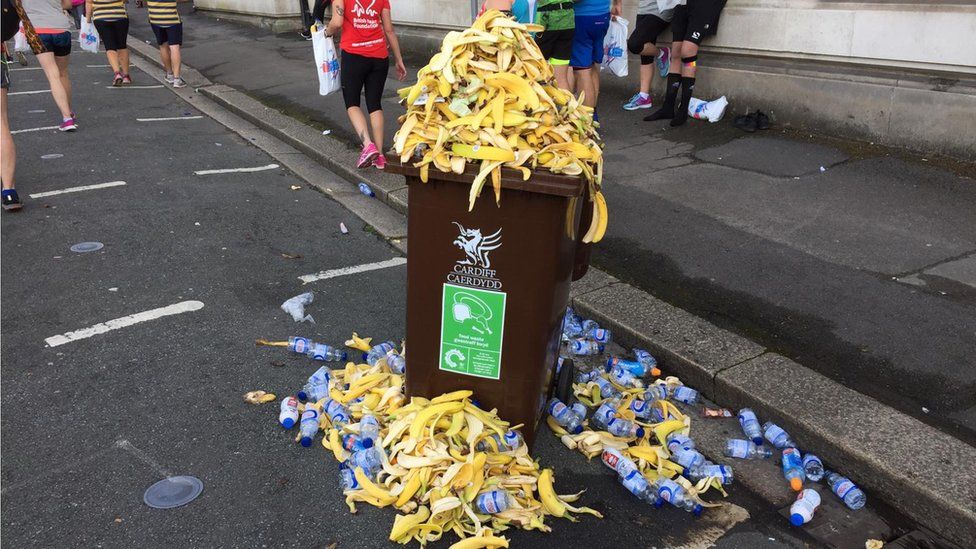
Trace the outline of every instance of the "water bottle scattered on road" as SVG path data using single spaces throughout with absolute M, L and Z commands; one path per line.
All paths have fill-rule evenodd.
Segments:
M 645 434 L 645 430 L 640 426 L 628 420 L 620 418 L 614 418 L 608 422 L 606 430 L 615 436 L 623 438 L 643 438 Z
M 375 197 L 374 191 L 365 182 L 359 182 L 358 187 L 361 193 L 369 197 Z
M 805 478 L 805 474 L 799 450 L 792 448 L 788 448 L 783 450 L 782 457 L 782 466 L 783 474 L 793 490 L 798 492 L 802 489 Z
M 620 391 L 614 387 L 610 381 L 603 376 L 599 376 L 593 381 L 600 387 L 601 398 L 608 399 L 606 398 L 617 399 L 621 397 Z
M 522 436 L 518 431 L 510 430 L 505 433 L 504 438 L 496 433 L 478 442 L 476 446 L 476 451 L 494 453 L 512 451 L 520 447 L 524 444 L 524 440 Z
M 648 401 L 636 399 L 631 402 L 630 408 L 634 413 L 636 418 L 641 419 L 648 423 L 658 423 L 664 421 L 663 413 L 661 412 L 660 408 L 654 405 L 654 401 Z
M 373 440 L 365 439 L 358 435 L 349 433 L 341 436 L 342 447 L 349 452 L 356 452 L 364 449 L 373 447 Z
M 858 510 L 864 507 L 866 503 L 866 496 L 863 491 L 847 478 L 837 473 L 831 472 L 825 472 L 826 482 L 833 492 L 852 510 Z
M 728 439 L 725 448 L 724 454 L 729 457 L 741 459 L 766 459 L 772 457 L 772 452 L 768 447 L 757 445 L 751 441 L 740 439 Z
M 667 436 L 667 447 L 670 453 L 674 453 L 681 449 L 692 450 L 696 448 L 694 440 L 688 436 L 680 433 L 675 432 Z
M 605 430 L 610 421 L 617 417 L 617 410 L 620 404 L 619 399 L 611 398 L 603 401 L 599 407 L 596 410 L 591 418 L 591 422 L 597 428 Z
M 661 372 L 658 366 L 657 360 L 648 351 L 637 348 L 632 349 L 633 354 L 634 353 L 636 360 L 642 364 L 647 372 L 656 377 L 661 375 Z
M 315 360 L 322 361 L 343 361 L 347 360 L 347 354 L 344 350 L 325 344 L 313 343 L 305 355 Z
M 406 364 L 405 357 L 397 352 L 394 348 L 386 353 L 387 364 L 392 373 L 400 375 L 404 374 L 406 369 Z
M 375 478 L 377 473 L 382 469 L 382 458 L 375 447 L 354 452 L 349 459 L 349 467 L 354 470 L 357 467 L 361 468 L 366 476 L 371 479 Z
M 657 505 L 657 494 L 655 489 L 640 472 L 636 464 L 615 448 L 605 448 L 601 456 L 603 463 L 617 473 L 618 479 L 625 488 L 641 500 Z
M 306 354 L 307 352 L 314 343 L 310 340 L 303 337 L 291 336 L 288 340 L 288 348 L 289 350 L 298 354 Z
M 642 363 L 638 361 L 631 361 L 616 357 L 612 357 L 607 359 L 605 371 L 609 373 L 616 367 L 620 367 L 636 377 L 644 377 L 650 370 Z
M 302 390 L 297 393 L 299 400 L 314 403 L 329 396 L 329 385 L 331 378 L 331 370 L 326 366 L 322 366 L 314 373 L 309 378 Z
M 336 429 L 340 429 L 350 421 L 350 411 L 340 403 L 332 399 L 328 399 L 323 406 L 323 412 L 330 420 L 332 424 Z
M 763 440 L 761 428 L 755 413 L 750 408 L 744 408 L 739 411 L 738 418 L 743 431 L 747 438 L 757 445 L 761 445 Z
M 582 336 L 593 340 L 603 344 L 606 344 L 610 342 L 612 338 L 611 332 L 609 330 L 601 328 L 598 323 L 592 320 L 584 320 L 581 325 L 582 329 Z
M 702 506 L 694 501 L 683 487 L 672 480 L 660 476 L 656 484 L 658 499 L 665 501 L 678 508 L 692 513 L 696 516 L 700 515 L 702 511 Z
M 604 344 L 588 339 L 578 338 L 574 338 L 569 341 L 569 349 L 572 354 L 580 356 L 585 356 L 601 354 L 604 350 Z
M 811 521 L 816 510 L 819 506 L 821 502 L 821 497 L 814 489 L 804 489 L 798 495 L 796 501 L 790 506 L 790 523 L 794 526 L 801 526 Z
M 688 479 L 695 483 L 705 478 L 711 477 L 718 478 L 723 485 L 729 485 L 733 483 L 733 471 L 730 466 L 706 463 L 687 472 Z
M 588 372 L 582 371 L 577 373 L 576 383 L 588 383 L 597 379 L 601 374 L 600 370 L 595 369 Z
M 820 481 L 824 475 L 824 468 L 821 460 L 816 455 L 809 453 L 803 455 L 802 462 L 805 473 L 807 479 L 816 482 Z
M 500 489 L 496 489 L 479 494 L 476 498 L 474 503 L 477 510 L 481 513 L 490 515 L 500 513 L 505 511 L 512 506 L 512 497 L 506 490 Z
M 583 332 L 582 321 L 578 315 L 576 315 L 572 307 L 568 307 L 564 316 L 562 329 L 563 337 L 566 339 L 572 339 L 581 336 Z
M 704 465 L 706 461 L 703 455 L 695 449 L 687 449 L 679 447 L 671 456 L 671 461 L 680 465 L 684 468 L 686 472 L 693 470 Z
M 662 383 L 658 383 L 649 386 L 644 394 L 644 399 L 649 401 L 658 400 L 668 400 L 668 390 L 666 385 Z
M 572 434 L 579 434 L 583 429 L 582 425 L 583 419 L 575 412 L 558 399 L 554 398 L 549 401 L 547 408 L 548 412 L 558 424 Z
M 356 490 L 360 488 L 358 481 L 355 477 L 354 472 L 348 466 L 346 462 L 344 462 L 339 464 L 339 481 L 343 492 L 351 490 Z
M 791 448 L 796 448 L 796 444 L 791 439 L 787 432 L 772 422 L 767 422 L 762 426 L 765 438 L 775 447 L 778 449 Z
M 386 356 L 388 352 L 395 349 L 395 343 L 391 341 L 387 341 L 373 346 L 370 351 L 363 354 L 364 358 L 369 365 L 373 366 L 382 358 Z
M 294 397 L 287 397 L 282 400 L 280 405 L 279 422 L 285 429 L 290 429 L 299 421 L 298 400 Z
M 312 406 L 307 406 L 301 417 L 300 426 L 300 442 L 303 447 L 310 447 L 313 439 L 319 428 L 319 412 Z
M 693 405 L 697 403 L 699 395 L 698 391 L 689 387 L 681 385 L 675 388 L 672 393 L 673 400 L 684 403 L 689 405 Z
M 369 441 L 367 448 L 375 445 L 379 440 L 379 433 L 380 427 L 378 422 L 374 415 L 366 414 L 362 416 L 359 424 L 360 430 L 359 436 L 365 441 Z
M 608 375 L 609 379 L 618 385 L 628 388 L 639 388 L 643 386 L 642 382 L 628 370 L 618 365 L 612 368 Z

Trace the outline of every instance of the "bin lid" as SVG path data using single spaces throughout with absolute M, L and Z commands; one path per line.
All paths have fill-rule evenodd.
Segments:
M 542 194 L 571 197 L 582 195 L 587 184 L 585 178 L 581 175 L 573 176 L 556 174 L 546 171 L 533 170 L 529 180 L 523 180 L 523 175 L 521 171 L 503 167 L 501 174 L 501 188 Z M 464 184 L 469 186 L 480 170 L 480 165 L 467 163 L 464 173 L 443 172 L 431 165 L 428 175 L 428 180 L 449 181 Z M 386 153 L 387 164 L 384 171 L 411 177 L 419 178 L 420 168 L 414 166 L 409 162 L 405 164 L 400 162 L 400 157 L 393 153 Z M 490 182 L 485 186 L 490 189 Z M 408 178 L 408 184 L 412 182 Z

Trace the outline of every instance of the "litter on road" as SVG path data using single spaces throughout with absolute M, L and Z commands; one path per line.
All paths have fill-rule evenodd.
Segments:
M 290 315 L 295 322 L 308 322 L 314 324 L 315 322 L 311 315 L 305 313 L 305 306 L 313 303 L 314 295 L 312 292 L 307 292 L 293 297 L 287 300 L 281 305 L 281 309 Z

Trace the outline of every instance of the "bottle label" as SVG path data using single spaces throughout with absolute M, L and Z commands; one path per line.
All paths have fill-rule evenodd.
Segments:
M 501 512 L 501 506 L 498 499 L 499 495 L 499 491 L 491 491 L 478 497 L 477 507 L 483 512 L 487 514 L 495 514 Z
M 733 440 L 730 449 L 731 457 L 743 459 L 748 457 L 749 453 L 750 445 L 750 441 L 740 440 Z
M 448 284 L 444 284 L 442 292 L 442 312 L 440 342 L 439 369 L 458 374 L 497 380 L 500 378 L 507 293 Z M 465 275 L 464 280 L 479 281 L 483 279 Z
M 635 470 L 630 472 L 627 476 L 621 479 L 621 482 L 626 489 L 636 496 L 641 497 L 648 489 L 649 485 L 645 478 L 637 471 Z
M 849 492 L 856 487 L 853 482 L 847 479 L 843 479 L 842 481 L 836 484 L 834 490 L 836 495 L 842 499 L 844 499 Z
M 616 453 L 605 450 L 602 454 L 602 459 L 605 465 L 612 469 L 616 470 L 620 460 L 621 455 Z
M 291 339 L 290 346 L 290 350 L 296 353 L 305 354 L 308 350 L 311 343 L 309 339 L 301 337 L 295 337 Z

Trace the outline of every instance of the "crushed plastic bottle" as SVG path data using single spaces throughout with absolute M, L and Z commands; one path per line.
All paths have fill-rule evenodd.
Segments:
M 820 481 L 824 476 L 824 467 L 820 458 L 815 455 L 810 453 L 803 454 L 802 462 L 805 473 L 807 479 L 816 482 Z
M 594 426 L 600 429 L 606 429 L 608 424 L 617 416 L 617 410 L 620 404 L 619 398 L 611 398 L 603 401 L 599 407 L 596 410 L 590 420 Z
M 493 453 L 513 451 L 525 444 L 521 434 L 518 431 L 510 430 L 505 433 L 504 438 L 496 433 L 478 442 L 476 446 L 476 451 Z
M 597 322 L 588 319 L 582 322 L 582 336 L 586 338 L 591 339 L 599 343 L 608 344 L 612 339 L 612 335 L 609 330 L 601 328 Z
M 696 516 L 700 516 L 702 510 L 702 506 L 694 501 L 683 487 L 672 480 L 660 476 L 656 484 L 658 498 L 662 501 L 665 501 L 678 508 L 692 513 Z
M 305 314 L 304 307 L 312 303 L 315 295 L 311 292 L 307 292 L 288 299 L 281 304 L 281 309 L 290 315 L 295 322 L 306 322 L 315 323 L 313 316 Z
M 742 459 L 767 459 L 772 456 L 772 452 L 768 447 L 757 445 L 751 441 L 740 439 L 728 439 L 724 453 L 727 457 Z
M 817 508 L 821 503 L 821 497 L 814 489 L 804 489 L 798 494 L 797 498 L 790 508 L 790 523 L 794 526 L 798 527 L 811 521 Z
M 299 421 L 298 400 L 294 397 L 287 397 L 282 399 L 280 406 L 279 423 L 286 429 L 291 429 Z
M 666 385 L 662 383 L 657 383 L 649 386 L 645 392 L 643 398 L 648 401 L 659 400 L 668 400 L 668 390 Z
M 647 423 L 659 423 L 665 420 L 665 419 L 661 410 L 658 406 L 654 406 L 656 401 L 647 401 L 638 399 L 634 399 L 631 403 L 630 410 L 634 412 L 636 418 L 644 420 Z
M 370 366 L 374 366 L 380 359 L 386 356 L 388 352 L 396 348 L 395 343 L 391 341 L 387 341 L 373 346 L 368 352 L 363 354 L 363 358 Z
M 836 495 L 852 510 L 858 510 L 864 507 L 866 503 L 866 496 L 863 491 L 847 478 L 837 473 L 828 471 L 825 474 L 826 483 Z
M 312 345 L 306 353 L 306 356 L 315 360 L 322 361 L 345 361 L 347 358 L 347 354 L 344 350 L 325 344 L 316 343 Z
M 612 368 L 608 375 L 609 379 L 618 385 L 629 388 L 641 388 L 643 385 L 641 381 L 628 370 L 618 365 Z
M 587 372 L 583 371 L 577 372 L 576 383 L 588 383 L 597 379 L 601 374 L 601 370 L 595 369 Z
M 699 395 L 698 391 L 689 387 L 683 385 L 674 388 L 672 392 L 672 399 L 689 405 L 693 405 L 697 403 Z
M 400 375 L 404 374 L 406 369 L 406 361 L 404 356 L 399 353 L 394 349 L 392 349 L 386 353 L 387 364 L 392 373 Z
M 706 463 L 687 472 L 687 478 L 696 483 L 705 478 L 718 478 L 723 485 L 731 485 L 733 482 L 733 471 L 731 467 L 726 465 L 719 465 L 705 462 Z
M 744 408 L 739 411 L 738 419 L 745 435 L 748 438 L 757 445 L 761 445 L 763 440 L 761 428 L 755 413 L 749 408 Z
M 369 185 L 364 182 L 360 182 L 358 185 L 358 188 L 363 195 L 370 197 L 376 197 L 374 192 Z
M 579 356 L 587 356 L 600 354 L 604 352 L 604 344 L 588 339 L 579 338 L 569 339 L 569 349 L 572 354 Z
M 346 492 L 352 490 L 356 490 L 360 488 L 358 480 L 355 477 L 354 471 L 350 469 L 346 462 L 344 462 L 339 464 L 339 482 L 343 492 Z
M 307 406 L 301 417 L 300 426 L 300 442 L 303 447 L 310 447 L 313 439 L 319 429 L 319 412 L 312 406 Z
M 672 454 L 680 450 L 678 449 L 692 450 L 697 449 L 694 440 L 689 436 L 676 432 L 671 434 L 667 438 L 667 448 Z
M 352 453 L 349 459 L 349 467 L 354 470 L 357 467 L 361 468 L 366 476 L 371 479 L 375 479 L 376 475 L 382 468 L 382 458 L 377 449 L 375 447 L 365 449 Z
M 645 435 L 645 430 L 640 426 L 631 421 L 620 418 L 614 418 L 607 423 L 606 430 L 615 436 L 623 438 L 643 438 Z
M 644 366 L 645 370 L 655 376 L 659 376 L 660 372 L 656 358 L 647 351 L 639 348 L 633 348 L 632 351 L 635 356 L 636 360 Z
M 784 476 L 793 490 L 798 492 L 802 489 L 805 478 L 805 474 L 799 450 L 792 448 L 788 448 L 783 450 L 782 455 L 782 468 Z
M 570 410 L 580 417 L 581 421 L 586 419 L 588 412 L 588 408 L 580 402 L 575 402 L 570 406 Z
M 564 316 L 562 330 L 563 338 L 568 340 L 581 336 L 583 332 L 582 321 L 580 317 L 576 315 L 572 307 L 568 307 Z
M 491 515 L 503 512 L 512 506 L 513 502 L 513 498 L 506 490 L 500 489 L 496 489 L 481 493 L 475 498 L 474 505 L 478 512 Z
M 350 411 L 340 403 L 330 398 L 323 404 L 323 412 L 329 419 L 334 427 L 339 429 L 346 425 L 350 420 Z
M 767 421 L 762 427 L 765 439 L 769 441 L 775 448 L 779 449 L 792 448 L 796 448 L 796 444 L 791 439 L 787 432 L 772 422 Z
M 556 422 L 570 433 L 575 435 L 583 431 L 583 418 L 575 411 L 556 398 L 552 398 L 548 403 L 547 410 Z
M 345 434 L 341 436 L 342 447 L 349 452 L 357 452 L 357 451 L 373 447 L 373 441 L 369 439 L 365 439 L 358 435 L 350 433 L 349 434 Z
M 593 381 L 599 386 L 600 390 L 601 398 L 608 399 L 606 398 L 615 399 L 622 397 L 620 391 L 614 387 L 610 381 L 603 376 L 599 376 Z
M 322 366 L 314 373 L 309 377 L 304 387 L 297 394 L 298 399 L 304 402 L 310 401 L 314 403 L 329 396 L 329 386 L 331 379 L 331 372 L 328 367 Z
M 306 354 L 309 349 L 313 344 L 313 342 L 307 338 L 295 336 L 291 336 L 288 340 L 288 348 L 289 350 L 298 354 Z
M 379 440 L 379 432 L 380 428 L 379 423 L 373 415 L 365 414 L 360 420 L 359 425 L 360 431 L 359 436 L 363 439 L 364 443 L 368 441 L 366 448 L 374 446 Z

